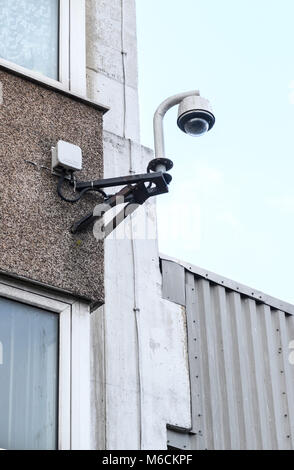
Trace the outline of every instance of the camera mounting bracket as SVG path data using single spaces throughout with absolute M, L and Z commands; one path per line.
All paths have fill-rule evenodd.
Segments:
M 99 189 L 110 187 L 128 185 L 110 197 L 105 199 L 104 202 L 96 206 L 94 210 L 78 221 L 71 228 L 72 233 L 80 232 L 90 225 L 94 224 L 98 219 L 102 218 L 104 214 L 113 208 L 123 204 L 127 204 L 108 224 L 104 226 L 104 234 L 106 238 L 125 218 L 146 202 L 149 198 L 169 192 L 168 186 L 172 179 L 171 174 L 159 172 L 157 173 L 151 173 L 128 176 L 95 181 L 90 183 L 76 183 L 76 191 L 82 190 L 89 187 Z
M 148 173 L 103 179 L 92 181 L 77 181 L 73 172 L 66 170 L 63 171 L 59 179 L 58 188 L 58 194 L 65 202 L 74 203 L 78 202 L 86 193 L 94 191 L 98 192 L 102 195 L 104 200 L 94 208 L 92 212 L 88 214 L 73 224 L 71 231 L 73 234 L 84 230 L 95 223 L 98 219 L 102 219 L 103 215 L 111 209 L 124 203 L 125 207 L 103 228 L 104 238 L 108 235 L 129 215 L 146 202 L 147 199 L 161 194 L 168 193 L 169 189 L 169 185 L 172 180 L 172 176 L 166 172 L 172 168 L 173 164 L 169 159 L 154 159 L 149 164 L 147 169 Z M 62 187 L 65 181 L 74 187 L 74 191 L 79 194 L 71 200 L 63 194 Z M 121 190 L 110 196 L 105 193 L 104 189 L 109 188 L 118 187 L 124 186 Z M 153 171 L 159 168 L 164 171 Z

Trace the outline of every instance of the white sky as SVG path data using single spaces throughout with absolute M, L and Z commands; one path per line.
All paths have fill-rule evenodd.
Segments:
M 180 0 L 137 0 L 141 128 L 142 144 L 153 148 L 152 118 L 159 103 L 172 94 L 193 89 L 200 89 L 202 95 L 209 99 L 213 105 L 217 121 L 214 129 L 199 140 L 185 135 L 176 128 L 176 110 L 170 112 L 165 121 L 166 153 L 175 163 L 170 194 L 158 197 L 159 244 L 162 252 L 205 268 L 248 285 L 294 304 L 294 252 L 293 248 L 294 232 L 294 89 L 293 30 L 294 0 Z

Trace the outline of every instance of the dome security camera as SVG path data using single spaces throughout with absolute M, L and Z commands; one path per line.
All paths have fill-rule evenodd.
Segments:
M 211 130 L 215 123 L 215 118 L 209 101 L 201 97 L 198 89 L 186 92 L 177 94 L 170 97 L 163 101 L 158 107 L 154 115 L 153 125 L 154 127 L 154 141 L 155 159 L 160 161 L 160 165 L 166 158 L 165 152 L 164 131 L 163 123 L 166 113 L 175 106 L 179 106 L 178 120 L 177 122 L 180 129 L 185 133 L 194 136 L 200 136 Z
M 212 108 L 208 100 L 200 96 L 195 95 L 193 96 L 188 96 L 182 100 L 179 106 L 178 119 L 177 123 L 179 128 L 185 133 L 195 137 L 201 136 L 210 130 L 214 126 L 215 122 L 215 117 L 213 113 Z

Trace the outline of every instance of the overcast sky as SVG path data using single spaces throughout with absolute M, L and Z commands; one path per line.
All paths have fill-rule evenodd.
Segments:
M 294 303 L 294 183 L 294 73 L 293 30 L 294 0 L 201 0 L 137 0 L 141 128 L 142 144 L 153 147 L 152 119 L 155 109 L 161 101 L 172 94 L 192 89 L 200 89 L 202 95 L 210 100 L 216 115 L 216 127 L 203 138 L 188 137 L 176 128 L 176 111 L 170 111 L 165 123 L 167 156 L 174 160 L 173 181 L 170 194 L 158 197 L 159 244 L 162 252 L 205 268 L 290 302 Z

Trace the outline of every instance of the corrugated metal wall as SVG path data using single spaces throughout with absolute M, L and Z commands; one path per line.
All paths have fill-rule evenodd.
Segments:
M 272 299 L 273 306 L 260 300 L 263 296 L 251 291 L 252 297 L 243 293 L 249 289 L 191 267 L 180 266 L 182 270 L 179 275 L 179 265 L 167 260 L 162 260 L 164 297 L 172 301 L 175 295 L 179 303 L 179 292 L 183 292 L 182 286 L 175 290 L 176 278 L 185 284 L 185 294 L 184 303 L 187 315 L 188 343 L 190 370 L 193 429 L 188 434 L 169 431 L 170 446 L 189 449 L 294 449 L 294 365 L 290 364 L 290 342 L 294 340 L 294 324 L 293 307 L 289 306 L 285 312 L 275 307 L 281 303 L 276 299 Z M 168 287 L 172 278 L 172 292 Z

